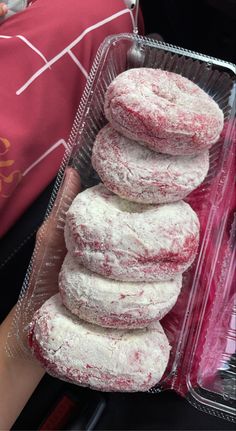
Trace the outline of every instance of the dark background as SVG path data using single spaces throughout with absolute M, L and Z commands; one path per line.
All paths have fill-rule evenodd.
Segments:
M 236 21 L 236 0 L 198 0 L 194 1 L 188 0 L 141 0 L 140 2 L 144 17 L 146 33 L 151 33 L 155 32 L 160 33 L 166 42 L 188 49 L 196 51 L 228 61 L 236 63 L 236 39 L 235 35 Z

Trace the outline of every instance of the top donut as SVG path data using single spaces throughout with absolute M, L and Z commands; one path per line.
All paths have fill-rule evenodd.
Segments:
M 145 145 L 155 151 L 173 155 L 195 155 L 211 147 L 218 139 L 222 130 L 224 118 L 223 113 L 216 102 L 204 91 L 190 80 L 178 74 L 158 69 L 146 68 L 128 69 L 116 77 L 108 87 L 105 97 L 104 111 L 107 119 L 116 130 L 128 138 L 140 141 Z

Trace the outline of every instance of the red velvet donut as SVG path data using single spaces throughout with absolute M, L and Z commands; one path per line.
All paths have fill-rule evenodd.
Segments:
M 170 310 L 175 304 L 180 293 L 182 282 L 182 275 L 179 275 L 173 279 L 166 281 L 149 283 L 145 282 L 136 283 L 113 280 L 107 278 L 93 272 L 78 263 L 75 258 L 68 253 L 65 258 L 59 277 L 59 288 L 63 304 L 74 314 L 83 320 L 105 327 L 125 329 L 143 328 L 149 326 L 152 322 L 162 319 Z
M 106 117 L 114 128 L 128 138 L 140 141 L 150 148 L 158 152 L 175 155 L 193 155 L 211 147 L 218 139 L 223 127 L 223 113 L 215 101 L 197 85 L 188 79 L 178 74 L 158 69 L 145 68 L 129 69 L 117 76 L 108 87 L 105 97 L 104 109 Z
M 98 133 L 93 147 L 92 160 L 92 165 L 99 175 L 102 181 L 107 188 L 121 197 L 131 201 L 150 204 L 173 202 L 184 198 L 201 184 L 207 174 L 209 166 L 209 154 L 207 150 L 195 156 L 174 156 L 155 152 L 140 144 L 136 141 L 128 139 L 115 130 L 108 124 Z
M 126 281 L 145 281 L 168 280 L 183 272 L 191 265 L 197 252 L 199 236 L 199 221 L 197 215 L 188 204 L 183 201 L 160 205 L 144 205 L 127 201 L 107 190 L 103 185 L 99 184 L 77 195 L 66 215 L 65 234 L 66 245 L 69 252 L 76 257 L 78 262 L 93 271 L 109 278 Z
M 77 318 L 62 305 L 59 294 L 46 301 L 36 313 L 32 321 L 29 341 L 33 353 L 49 374 L 77 385 L 85 386 L 102 391 L 124 391 L 129 392 L 146 391 L 159 382 L 162 377 L 168 363 L 170 348 L 168 340 L 159 322 L 155 322 L 146 329 L 131 331 L 107 329 L 92 325 Z

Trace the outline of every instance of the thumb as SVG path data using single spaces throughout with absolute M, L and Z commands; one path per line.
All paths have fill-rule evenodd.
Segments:
M 20 335 L 19 338 L 24 347 L 27 342 L 27 337 L 28 327 L 36 310 L 39 309 L 44 302 L 58 291 L 58 276 L 66 253 L 66 249 L 64 239 L 64 226 L 66 213 L 73 200 L 80 190 L 80 175 L 72 168 L 67 168 L 65 172 L 64 178 L 58 193 L 51 212 L 49 216 L 42 225 L 39 230 L 36 237 L 36 242 L 33 254 L 29 268 L 29 274 L 26 292 L 22 292 L 17 304 L 16 309 L 17 331 Z

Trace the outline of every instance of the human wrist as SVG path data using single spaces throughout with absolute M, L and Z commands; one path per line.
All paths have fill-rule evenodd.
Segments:
M 14 315 L 14 308 L 0 326 L 0 429 L 10 429 L 42 378 L 45 372 L 37 360 L 29 355 L 28 358 L 16 352 L 17 348 L 17 339 L 14 337 L 10 339 L 12 344 L 12 355 L 9 355 L 6 348 L 9 332 L 10 331 Z

